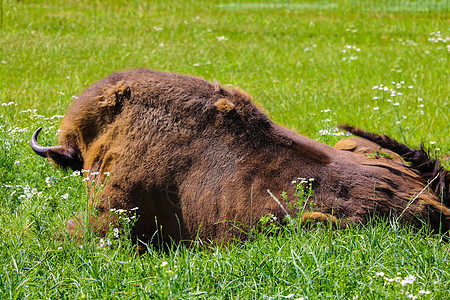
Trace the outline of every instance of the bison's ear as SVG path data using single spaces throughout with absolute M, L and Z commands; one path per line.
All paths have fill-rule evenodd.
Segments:
M 113 86 L 103 86 L 102 95 L 97 97 L 98 103 L 100 107 L 108 107 L 115 106 L 121 102 L 125 98 L 129 99 L 131 94 L 129 86 L 123 81 L 119 81 Z
M 222 98 L 217 101 L 214 104 L 220 112 L 224 114 L 228 114 L 233 111 L 235 110 L 235 106 L 232 102 L 225 98 Z

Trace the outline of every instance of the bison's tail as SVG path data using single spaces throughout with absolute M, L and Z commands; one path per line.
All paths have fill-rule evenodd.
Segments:
M 423 176 L 427 180 L 431 181 L 430 186 L 434 191 L 442 200 L 447 207 L 450 207 L 450 171 L 445 170 L 441 165 L 439 160 L 430 158 L 428 154 L 425 150 L 422 144 L 419 150 L 409 148 L 409 147 L 385 135 L 381 136 L 377 134 L 369 132 L 347 125 L 341 125 L 339 128 L 376 143 L 382 147 L 390 150 L 398 154 L 406 161 L 411 162 L 411 168 L 413 169 Z

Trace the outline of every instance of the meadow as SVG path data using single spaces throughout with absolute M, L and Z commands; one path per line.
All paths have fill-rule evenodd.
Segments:
M 110 238 L 104 240 L 87 233 L 82 245 L 57 239 L 53 236 L 71 216 L 85 210 L 88 200 L 82 176 L 56 168 L 32 152 L 28 141 L 37 127 L 45 127 L 39 141 L 44 145 L 56 145 L 59 122 L 75 97 L 91 84 L 118 70 L 141 67 L 193 75 L 238 87 L 252 95 L 255 103 L 266 111 L 272 120 L 316 140 L 332 145 L 345 135 L 335 125 L 347 123 L 371 131 L 388 135 L 412 147 L 425 146 L 433 157 L 442 159 L 446 168 L 450 167 L 449 111 L 450 77 L 450 26 L 448 1 L 381 1 L 358 0 L 323 1 L 188 1 L 110 1 L 1 0 L 0 37 L 0 299 L 197 299 L 450 299 L 450 247 L 444 236 L 399 226 L 392 220 L 374 220 L 369 224 L 337 231 L 321 226 L 307 229 L 293 225 L 267 227 L 267 232 L 250 232 L 250 240 L 223 247 L 196 240 L 191 246 L 173 245 L 166 252 L 149 247 L 147 255 L 139 256 L 124 232 L 112 232 Z

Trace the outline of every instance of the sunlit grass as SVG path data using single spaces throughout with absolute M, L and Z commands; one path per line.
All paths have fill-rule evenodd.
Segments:
M 335 129 L 338 123 L 347 123 L 393 137 L 415 148 L 423 141 L 436 158 L 450 154 L 449 125 L 449 76 L 450 26 L 444 1 L 428 1 L 399 7 L 388 1 L 270 1 L 225 1 L 217 3 L 198 1 L 154 1 L 150 3 L 110 1 L 9 1 L 2 1 L 3 24 L 0 33 L 0 273 L 0 298 L 197 298 L 312 299 L 331 298 L 354 299 L 444 299 L 450 297 L 449 250 L 439 237 L 397 226 L 388 220 L 377 220 L 367 226 L 332 232 L 327 228 L 299 229 L 292 225 L 268 234 L 258 233 L 249 241 L 222 248 L 199 242 L 190 248 L 175 244 L 166 253 L 150 248 L 148 256 L 138 257 L 130 240 L 115 237 L 116 232 L 107 240 L 88 235 L 83 246 L 55 238 L 63 224 L 74 215 L 84 211 L 89 200 L 82 178 L 60 170 L 33 154 L 29 146 L 29 139 L 36 127 L 44 127 L 39 141 L 45 145 L 55 145 L 59 122 L 73 99 L 92 83 L 117 70 L 141 67 L 193 75 L 240 87 L 254 96 L 254 101 L 266 110 L 273 120 L 319 141 L 332 145 L 343 136 Z

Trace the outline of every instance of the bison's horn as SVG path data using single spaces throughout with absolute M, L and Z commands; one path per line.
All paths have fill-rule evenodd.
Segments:
M 35 153 L 39 155 L 40 156 L 47 158 L 48 156 L 48 152 L 52 150 L 56 150 L 61 148 L 61 146 L 48 147 L 44 147 L 38 144 L 37 139 L 38 134 L 39 134 L 42 129 L 42 127 L 40 127 L 34 132 L 31 138 L 30 144 Z

